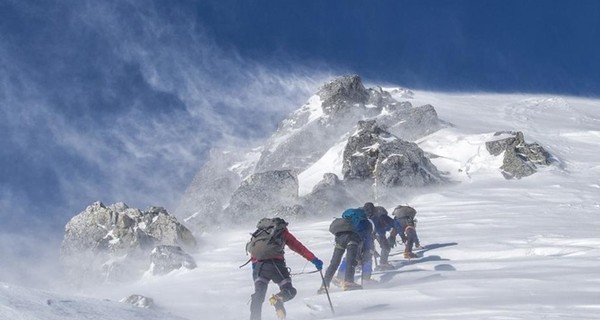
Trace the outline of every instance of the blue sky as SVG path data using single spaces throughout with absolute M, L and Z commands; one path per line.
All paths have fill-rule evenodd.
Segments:
M 208 149 L 215 145 L 246 144 L 269 135 L 284 116 L 301 105 L 326 79 L 348 73 L 359 73 L 367 83 L 400 85 L 408 88 L 453 91 L 534 92 L 598 97 L 600 90 L 600 2 L 594 1 L 213 1 L 93 1 L 89 0 L 37 1 L 0 0 L 0 146 L 0 231 L 7 235 L 26 230 L 46 230 L 59 239 L 65 222 L 95 200 L 111 203 L 121 201 L 141 209 L 154 204 L 174 211 L 179 197 L 201 164 Z
M 272 2 L 267 6 L 253 4 L 268 2 L 263 1 L 234 5 L 232 1 L 223 1 L 221 5 L 208 5 L 198 11 L 209 26 L 220 26 L 209 30 L 218 43 L 225 46 L 232 45 L 244 55 L 260 60 L 291 56 L 304 62 L 316 61 L 355 71 L 364 77 L 416 87 L 447 90 L 464 90 L 554 92 L 582 95 L 596 94 L 600 88 L 598 78 L 590 71 L 599 69 L 600 63 L 596 58 L 599 51 L 600 23 L 597 18 L 600 13 L 600 5 L 593 1 L 314 1 L 309 6 L 305 3 Z

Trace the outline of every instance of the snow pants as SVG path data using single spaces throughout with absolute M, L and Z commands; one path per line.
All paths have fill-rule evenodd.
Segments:
M 331 260 L 324 276 L 324 283 L 328 288 L 336 271 L 341 262 L 345 252 L 346 254 L 346 260 L 350 262 L 345 271 L 344 280 L 348 282 L 354 282 L 354 276 L 358 251 L 358 247 L 361 242 L 360 236 L 353 232 L 341 232 L 335 235 L 335 245 Z
M 381 249 L 380 256 L 380 264 L 388 264 L 389 255 L 391 250 L 390 244 L 389 243 L 386 237 L 379 234 L 376 238 L 379 244 Z
M 253 267 L 253 276 L 255 291 L 251 296 L 251 301 L 250 312 L 251 310 L 250 320 L 261 320 L 262 306 L 265 299 L 269 282 L 272 281 L 279 286 L 280 292 L 276 294 L 283 298 L 284 302 L 293 299 L 298 291 L 292 286 L 292 284 L 289 271 L 284 260 L 273 259 L 271 260 L 258 261 Z
M 415 228 L 411 226 L 407 226 L 404 233 L 406 237 L 405 248 L 404 252 L 407 253 L 412 253 L 413 247 L 414 246 L 420 246 L 420 245 L 416 230 Z
M 370 280 L 373 270 L 373 265 L 372 263 L 373 259 L 373 255 L 372 251 L 367 249 L 363 246 L 359 246 L 356 256 L 356 260 L 354 264 L 355 268 L 354 269 L 360 265 L 361 269 L 361 275 L 362 280 Z M 337 276 L 335 277 L 341 278 L 346 272 L 348 263 L 347 262 L 348 257 L 347 256 L 343 258 L 341 263 L 337 271 Z

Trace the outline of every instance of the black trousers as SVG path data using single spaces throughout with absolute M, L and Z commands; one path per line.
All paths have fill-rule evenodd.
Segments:
M 330 263 L 325 273 L 324 278 L 325 285 L 329 287 L 331 281 L 343 257 L 344 253 L 346 253 L 347 266 L 345 271 L 344 280 L 348 282 L 354 282 L 354 276 L 356 264 L 356 259 L 358 252 L 358 247 L 361 241 L 360 237 L 355 232 L 342 232 L 335 235 L 335 246 Z
M 387 239 L 385 236 L 377 235 L 377 240 L 379 244 L 381 249 L 380 256 L 380 264 L 388 264 L 389 255 L 391 250 L 391 248 Z
M 276 294 L 281 297 L 285 303 L 295 297 L 297 291 L 292 285 L 290 275 L 284 260 L 266 260 L 257 262 L 254 266 L 253 276 L 255 291 L 251 296 L 251 303 L 250 312 L 251 310 L 250 320 L 261 320 L 262 306 L 265 299 L 269 282 L 272 281 L 279 286 L 280 292 Z
M 410 226 L 405 229 L 406 240 L 407 240 L 405 244 L 405 253 L 411 253 L 413 249 L 413 246 L 419 246 L 419 239 L 415 228 Z

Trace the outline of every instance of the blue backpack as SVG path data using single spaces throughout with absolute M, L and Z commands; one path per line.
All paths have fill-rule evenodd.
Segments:
M 363 222 L 368 220 L 366 214 L 363 209 L 357 208 L 352 208 L 345 210 L 342 214 L 342 218 L 347 219 L 351 221 L 353 226 L 355 229 L 359 234 L 363 232 L 365 228 L 365 223 Z

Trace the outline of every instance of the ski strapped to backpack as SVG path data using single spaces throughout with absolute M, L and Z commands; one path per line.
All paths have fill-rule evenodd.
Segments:
M 246 250 L 251 256 L 257 260 L 267 260 L 283 256 L 284 252 L 285 241 L 283 237 L 283 233 L 288 224 L 285 220 L 275 217 L 277 218 L 262 218 L 257 224 L 257 228 L 255 232 L 251 234 L 251 238 L 246 245 Z

